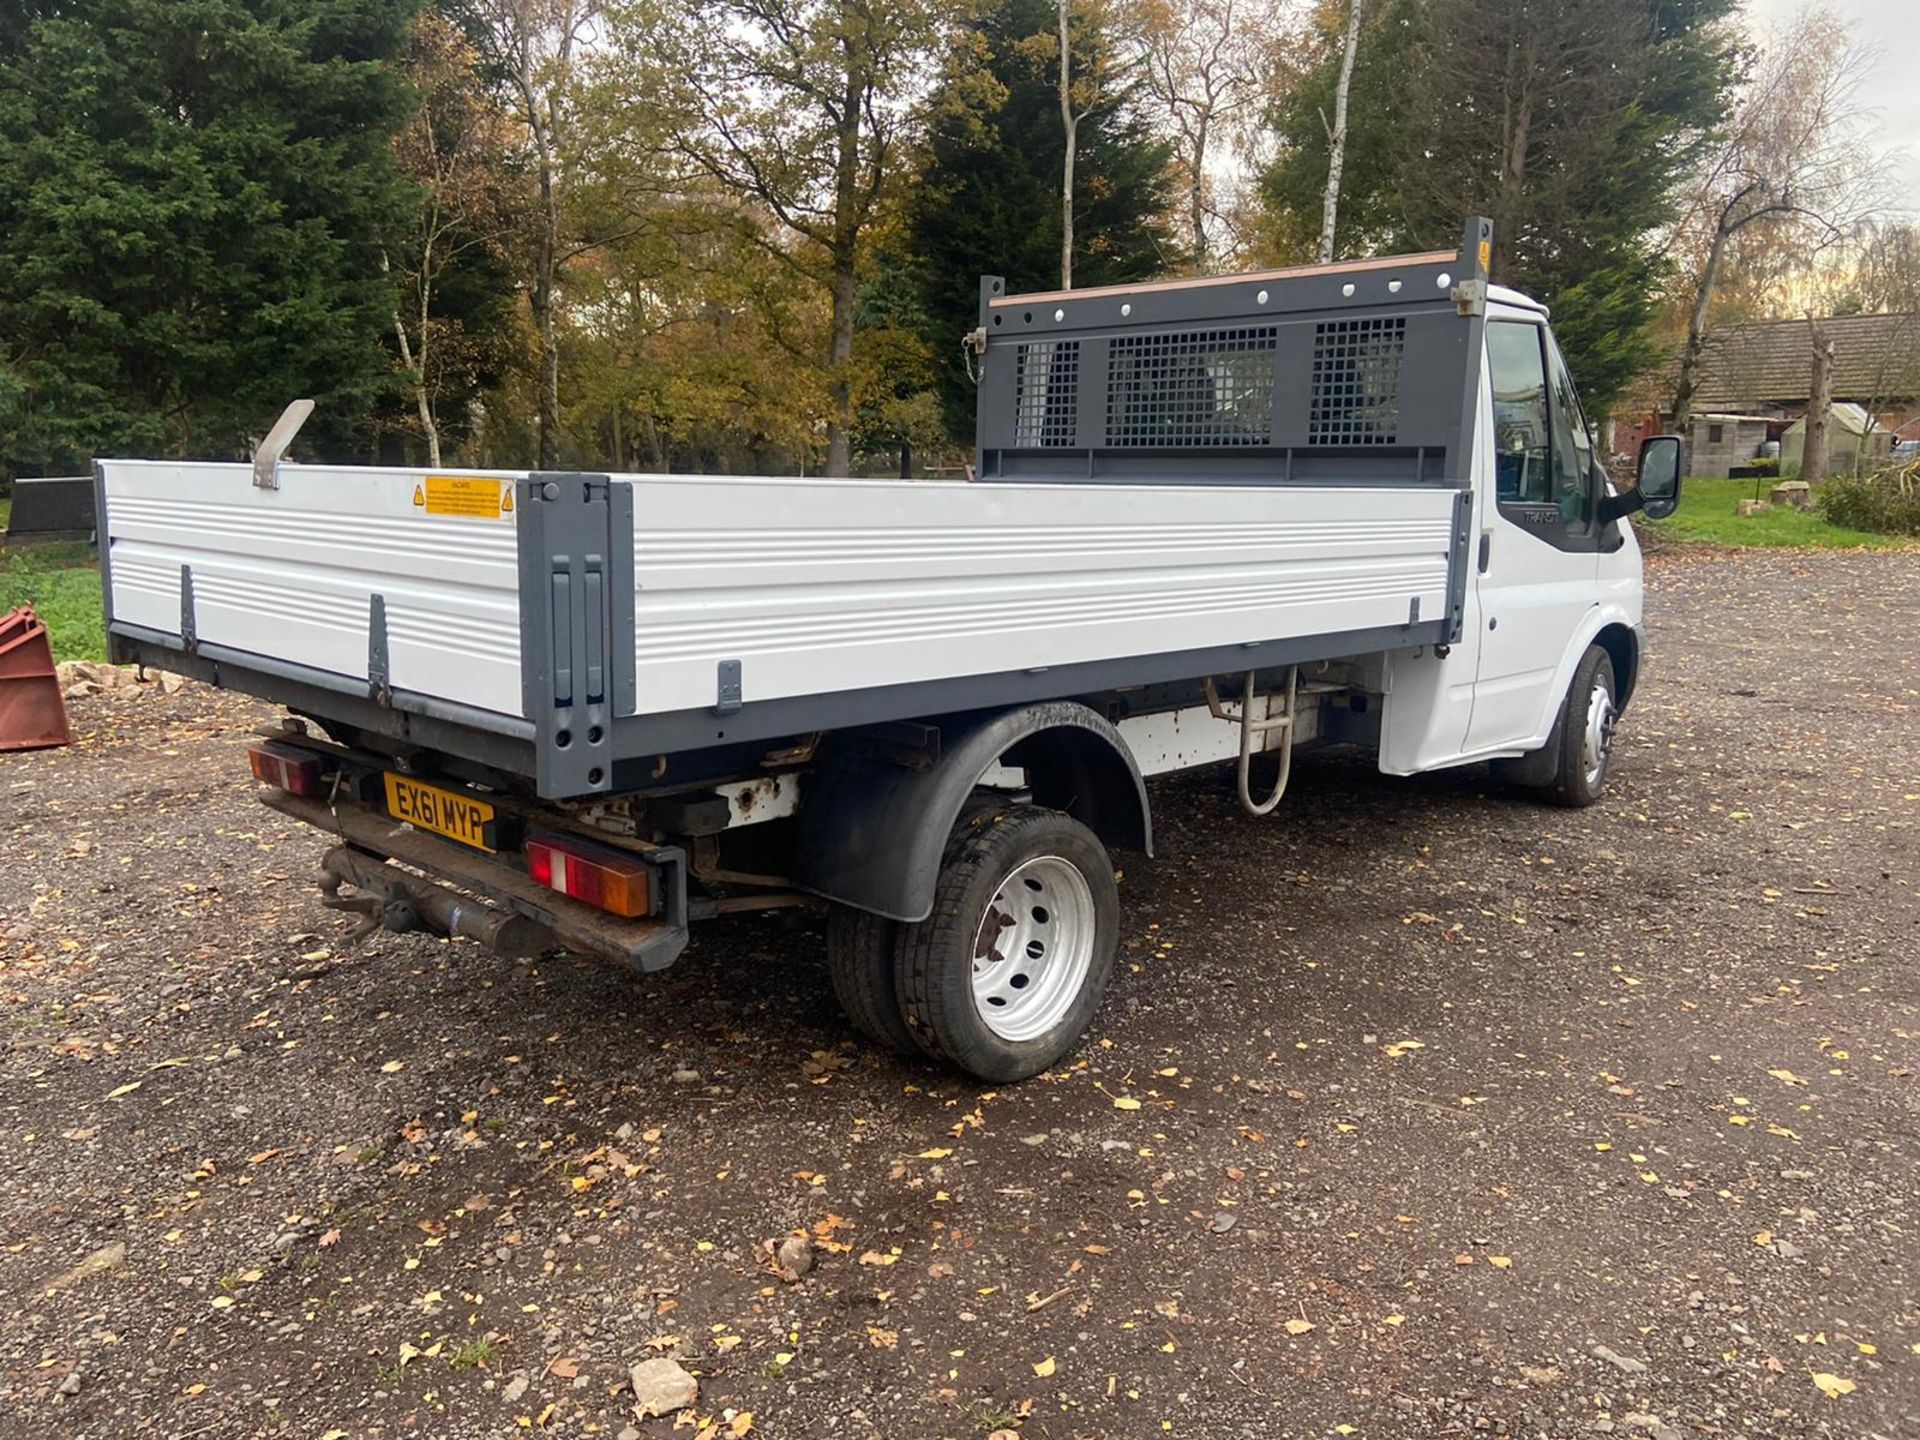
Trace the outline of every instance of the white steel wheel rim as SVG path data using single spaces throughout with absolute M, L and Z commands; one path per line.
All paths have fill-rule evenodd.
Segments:
M 1590 695 L 1583 740 L 1583 758 L 1585 762 L 1585 777 L 1589 786 L 1596 786 L 1604 774 L 1614 740 L 1616 721 L 1616 712 L 1611 693 L 1604 684 L 1595 684 Z
M 1058 856 L 1039 856 L 1024 862 L 1004 878 L 987 906 L 973 941 L 971 983 L 976 1012 L 993 1035 L 1012 1044 L 1032 1040 L 1049 1032 L 1070 1012 L 1080 995 L 1092 965 L 1097 919 L 1092 889 L 1078 867 Z

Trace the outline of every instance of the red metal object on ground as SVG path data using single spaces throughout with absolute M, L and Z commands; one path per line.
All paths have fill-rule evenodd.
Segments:
M 46 629 L 30 607 L 22 607 L 0 618 L 0 752 L 65 746 L 72 740 Z

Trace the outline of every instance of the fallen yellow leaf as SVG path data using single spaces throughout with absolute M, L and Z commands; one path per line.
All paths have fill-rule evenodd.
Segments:
M 1296 1317 L 1285 1322 L 1284 1327 L 1288 1334 L 1298 1336 L 1311 1332 L 1316 1328 L 1312 1321 Z
M 1488 1257 L 1490 1265 L 1500 1269 L 1509 1269 L 1513 1263 L 1510 1257 L 1503 1255 L 1492 1255 Z
M 1113 1108 L 1130 1111 L 1141 1109 L 1141 1102 L 1132 1096 L 1122 1096 L 1114 1099 Z
M 754 1426 L 754 1418 L 751 1412 L 743 1411 L 735 1415 L 728 1427 L 728 1433 L 734 1437 L 745 1437 L 751 1432 Z
M 1050 1378 L 1056 1371 L 1056 1359 L 1049 1355 L 1046 1359 L 1033 1365 L 1032 1369 L 1037 1378 Z
M 231 1296 L 221 1295 L 213 1298 L 210 1303 L 212 1308 L 223 1309 L 231 1307 L 235 1302 Z
M 1826 1372 L 1812 1372 L 1811 1377 L 1814 1384 L 1831 1400 L 1853 1392 L 1856 1386 L 1854 1381 Z
M 940 1160 L 950 1157 L 954 1152 L 949 1148 L 931 1148 L 920 1153 L 918 1158 L 929 1160 Z
M 1403 1314 L 1395 1313 L 1383 1317 L 1383 1324 L 1392 1327 L 1397 1327 L 1405 1323 L 1407 1317 Z

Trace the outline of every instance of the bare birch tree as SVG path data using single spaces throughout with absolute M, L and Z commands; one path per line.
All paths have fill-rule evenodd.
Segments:
M 528 290 L 538 349 L 538 464 L 544 469 L 557 467 L 560 418 L 557 326 L 558 284 L 563 244 L 565 165 L 571 118 L 571 93 L 578 54 L 599 23 L 604 0 L 471 0 L 470 11 L 480 23 L 479 41 L 504 90 L 511 115 L 527 134 L 537 198 Z
M 1214 243 L 1209 228 L 1225 228 L 1228 214 L 1216 200 L 1217 163 L 1224 149 L 1246 147 L 1263 94 L 1263 82 L 1276 68 L 1272 52 L 1279 33 L 1280 0 L 1134 0 L 1123 20 L 1138 51 L 1145 90 L 1160 128 L 1174 141 L 1183 189 L 1186 229 L 1194 273 L 1203 273 L 1225 247 Z
M 1074 204 L 1079 115 L 1075 109 L 1072 85 L 1072 50 L 1070 28 L 1070 0 L 1057 0 L 1058 46 L 1058 97 L 1064 132 L 1064 151 L 1061 199 L 1062 232 L 1061 245 L 1061 289 L 1069 290 L 1073 287 Z
M 498 113 L 486 104 L 475 71 L 478 56 L 469 42 L 439 13 L 428 9 L 416 18 L 406 71 L 420 102 L 392 143 L 397 167 L 420 188 L 422 202 L 413 224 L 392 246 L 400 260 L 396 267 L 384 248 L 381 266 L 394 276 L 396 288 L 393 328 L 431 466 L 443 464 L 441 429 L 437 412 L 440 374 L 458 340 L 454 326 L 434 313 L 443 275 L 464 255 L 497 246 L 512 220 L 506 158 L 512 148 Z
M 1856 99 L 1868 61 L 1831 10 L 1811 8 L 1767 40 L 1754 73 L 1736 103 L 1722 143 L 1712 151 L 1695 185 L 1685 234 L 1698 253 L 1684 341 L 1670 408 L 1683 424 L 1692 402 L 1718 289 L 1736 247 L 1743 247 L 1747 268 L 1771 267 L 1775 281 L 1840 242 L 1875 207 L 1877 166 L 1861 135 L 1865 116 Z
M 1342 60 L 1336 89 L 1334 117 L 1329 128 L 1329 169 L 1322 210 L 1322 224 L 1317 259 L 1322 264 L 1330 263 L 1334 256 L 1339 201 L 1347 136 L 1348 104 L 1362 18 L 1362 0 L 1349 0 L 1347 24 L 1343 44 Z

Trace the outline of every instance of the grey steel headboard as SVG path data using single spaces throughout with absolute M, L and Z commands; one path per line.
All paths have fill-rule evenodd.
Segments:
M 1007 295 L 998 276 L 981 280 L 981 363 L 976 434 L 981 478 L 1333 483 L 1464 484 L 1492 226 L 1478 217 L 1469 221 L 1459 250 L 1216 278 L 1173 280 L 1087 290 Z

